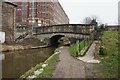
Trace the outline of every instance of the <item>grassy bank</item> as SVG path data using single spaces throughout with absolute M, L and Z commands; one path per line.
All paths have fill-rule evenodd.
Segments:
M 18 80 L 22 80 L 28 78 L 26 77 L 30 76 L 34 74 L 34 70 L 35 71 L 41 67 L 43 63 L 39 63 L 41 64 L 38 64 L 34 67 L 21 76 L 20 77 Z
M 48 66 L 44 68 L 43 74 L 42 72 L 41 74 L 37 76 L 35 80 L 38 78 L 52 78 L 54 70 L 55 70 L 55 66 L 59 58 L 59 54 L 56 54 L 52 57 L 50 57 L 52 58 L 45 62 L 48 63 Z
M 49 64 L 47 66 L 43 68 L 43 72 L 35 77 L 35 79 L 42 78 L 51 78 L 53 73 L 55 69 L 55 66 L 57 62 L 59 59 L 59 52 L 56 52 L 51 56 L 43 63 L 38 64 L 34 67 L 21 76 L 18 80 L 23 80 L 27 78 L 29 76 L 35 75 L 34 74 L 34 72 L 39 69 L 42 69 L 42 65 L 45 63 Z
M 101 56 L 99 58 L 101 59 L 101 63 L 100 63 L 98 68 L 100 69 L 98 70 L 100 75 L 101 75 L 101 77 L 115 78 L 118 77 L 118 62 L 120 59 L 118 56 L 118 32 L 116 31 L 105 31 L 102 36 L 101 43 L 102 50 L 101 48 L 99 55 Z
M 69 50 L 71 56 L 76 57 L 77 55 L 80 56 L 84 56 L 87 49 L 91 43 L 91 40 L 86 40 L 88 39 L 81 41 L 83 42 L 78 42 L 75 44 L 70 45 Z

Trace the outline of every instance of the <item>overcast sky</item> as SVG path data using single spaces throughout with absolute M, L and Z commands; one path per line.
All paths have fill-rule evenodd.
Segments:
M 112 24 L 118 24 L 118 1 L 120 1 L 120 0 L 59 0 L 60 3 L 68 16 L 70 20 L 70 23 L 83 23 L 84 18 L 86 17 L 93 16 L 93 15 L 97 16 L 99 20 L 103 23 Z

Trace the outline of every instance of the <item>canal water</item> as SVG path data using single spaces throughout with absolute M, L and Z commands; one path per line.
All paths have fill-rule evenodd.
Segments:
M 4 52 L 0 53 L 2 57 L 0 60 L 1 65 L 0 68 L 2 67 L 2 69 L 0 69 L 0 76 L 2 75 L 2 78 L 17 78 L 19 77 L 27 71 L 39 63 L 43 62 L 49 57 L 53 54 L 55 47 L 49 47 L 45 48 L 35 49 L 22 50 L 18 51 Z

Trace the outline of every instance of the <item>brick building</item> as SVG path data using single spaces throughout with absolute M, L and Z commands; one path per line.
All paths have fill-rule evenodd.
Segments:
M 49 0 L 49 2 L 43 2 L 44 0 L 43 1 L 41 0 L 38 2 L 16 2 L 18 5 L 16 13 L 17 13 L 16 15 L 17 19 L 16 17 L 17 26 L 27 26 L 25 25 L 29 26 L 33 25 L 42 26 L 50 25 L 61 24 L 67 24 L 69 23 L 69 19 L 62 7 L 58 1 L 59 0 Z
M 0 30 L 1 32 L 5 32 L 5 41 L 6 43 L 10 43 L 14 41 L 14 37 L 15 23 L 15 14 L 17 5 L 10 2 L 0 2 L 0 7 L 2 11 L 0 13 L 0 18 L 2 19 L 1 22 L 2 20 L 2 25 L 0 25 Z
M 28 3 L 26 2 L 17 2 L 15 3 L 19 6 L 17 6 L 16 15 L 16 22 L 17 24 L 15 25 L 26 25 L 26 24 L 28 17 Z

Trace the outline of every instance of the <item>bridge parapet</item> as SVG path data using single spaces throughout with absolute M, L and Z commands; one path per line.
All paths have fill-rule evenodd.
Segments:
M 60 25 L 56 25 L 48 26 L 44 26 L 36 27 L 35 29 L 35 33 L 39 35 L 42 34 L 56 33 L 68 33 L 81 34 L 89 34 L 94 31 L 94 26 L 91 24 L 64 24 Z

